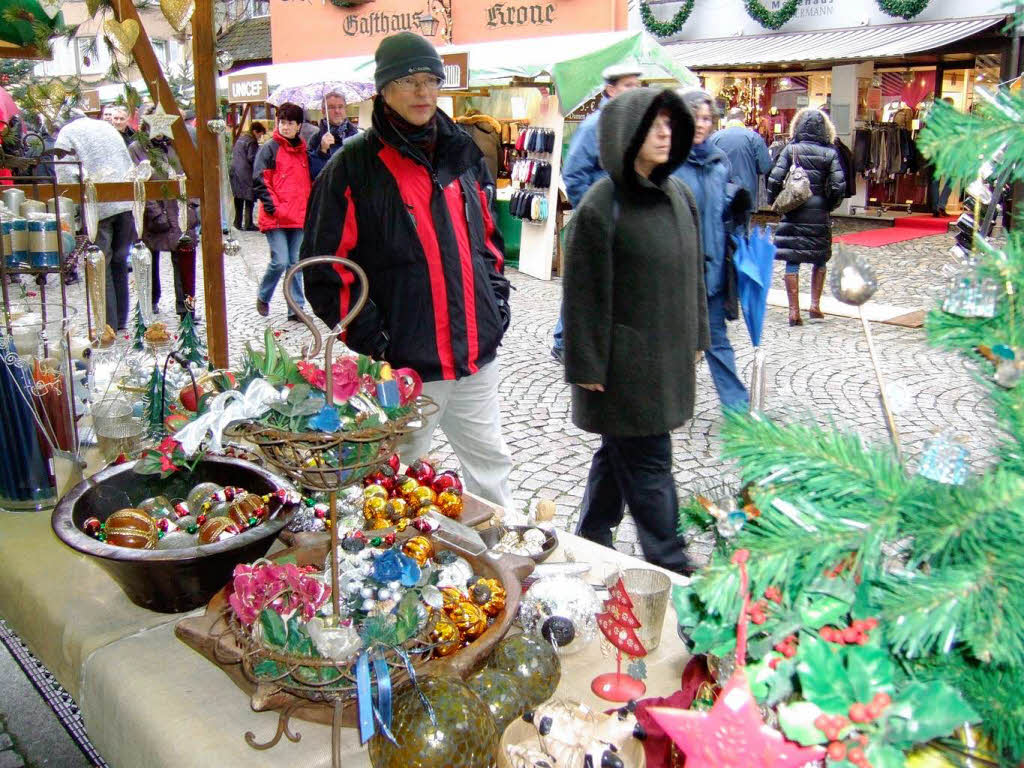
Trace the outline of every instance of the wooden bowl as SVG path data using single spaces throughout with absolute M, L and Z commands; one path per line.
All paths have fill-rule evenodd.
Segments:
M 291 717 L 329 725 L 333 723 L 333 708 L 330 703 L 311 701 L 281 690 L 275 683 L 255 683 L 247 677 L 242 668 L 242 650 L 227 623 L 229 586 L 214 594 L 203 615 L 184 619 L 177 624 L 175 633 L 178 638 L 218 666 L 244 691 L 250 695 L 253 711 L 291 710 Z M 520 581 L 532 572 L 533 564 L 528 558 L 485 552 L 481 557 L 456 552 L 469 561 L 478 575 L 498 579 L 507 591 L 506 607 L 482 635 L 463 649 L 447 657 L 431 659 L 415 666 L 418 675 L 454 676 L 463 679 L 481 666 L 494 647 L 506 634 L 517 616 L 521 593 Z M 289 548 L 276 553 L 269 559 L 276 560 L 287 558 L 301 566 L 310 565 L 322 567 L 327 558 L 329 541 L 320 545 Z M 344 702 L 343 725 L 355 727 L 357 715 L 354 699 Z M 448 548 L 435 542 L 435 547 L 440 551 Z
M 480 535 L 489 548 L 493 548 L 500 540 L 503 530 L 514 531 L 521 533 L 537 526 L 504 526 L 502 527 L 492 527 L 480 531 Z M 540 554 L 528 556 L 536 563 L 541 563 L 548 559 L 558 546 L 558 539 L 554 531 L 547 531 L 537 528 L 545 533 L 546 538 Z
M 292 508 L 282 508 L 270 519 L 237 535 L 210 545 L 166 550 L 142 550 L 115 546 L 98 540 L 82 530 L 82 524 L 88 517 L 96 517 L 102 522 L 112 513 L 149 496 L 162 495 L 172 498 L 184 498 L 196 483 L 213 482 L 223 486 L 234 485 L 260 495 L 294 488 L 285 480 L 249 462 L 225 457 L 208 457 L 199 463 L 192 473 L 178 472 L 165 479 L 155 475 L 135 474 L 133 462 L 107 467 L 76 486 L 59 502 L 52 516 L 52 526 L 58 538 L 74 550 L 93 558 L 117 583 L 133 603 L 153 611 L 171 613 L 189 611 L 204 604 L 230 580 L 235 565 L 250 562 L 263 556 L 292 514 Z

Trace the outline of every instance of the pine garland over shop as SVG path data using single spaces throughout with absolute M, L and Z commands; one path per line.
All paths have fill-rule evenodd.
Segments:
M 764 27 L 773 30 L 777 30 L 786 23 L 795 15 L 798 8 L 798 0 L 787 0 L 784 6 L 777 11 L 770 11 L 758 0 L 745 0 L 745 7 L 750 17 Z
M 669 37 L 679 33 L 691 14 L 696 0 L 685 0 L 682 7 L 677 11 L 670 20 L 662 21 L 656 19 L 647 0 L 641 0 L 640 7 L 641 18 L 646 29 L 651 33 L 659 37 Z
M 927 7 L 929 0 L 876 0 L 879 7 L 883 12 L 890 16 L 899 17 L 908 20 L 918 15 Z
M 1024 563 L 1020 553 L 1024 521 L 1024 377 L 1004 379 L 985 351 L 999 348 L 1019 373 L 1024 373 L 1024 237 L 1019 217 L 1003 243 L 975 238 L 981 273 L 1000 288 L 993 317 L 966 317 L 934 309 L 926 320 L 930 344 L 962 353 L 973 360 L 995 416 L 994 462 L 986 472 L 972 474 L 960 485 L 932 480 L 922 470 L 924 453 L 904 463 L 891 445 L 866 446 L 861 436 L 811 424 L 785 423 L 760 415 L 730 414 L 722 431 L 723 457 L 737 463 L 744 484 L 745 521 L 738 530 L 723 528 L 722 517 L 705 521 L 725 538 L 711 565 L 674 594 L 679 621 L 697 651 L 726 657 L 736 645 L 735 621 L 741 611 L 736 570 L 729 562 L 732 549 L 748 549 L 754 615 L 748 651 L 748 673 L 758 699 L 777 708 L 783 732 L 804 744 L 829 744 L 828 768 L 849 768 L 841 754 L 854 747 L 875 766 L 901 766 L 921 741 L 941 750 L 947 765 L 1018 765 L 1024 757 Z M 939 102 L 917 144 L 938 175 L 966 188 L 1024 180 L 1024 95 L 1002 89 L 994 93 L 977 89 L 978 110 L 965 115 Z M 686 529 L 703 507 L 691 503 L 680 516 Z M 952 734 L 967 721 L 974 724 L 964 742 Z M 849 732 L 861 733 L 864 742 L 851 747 Z M 831 716 L 848 714 L 840 728 Z

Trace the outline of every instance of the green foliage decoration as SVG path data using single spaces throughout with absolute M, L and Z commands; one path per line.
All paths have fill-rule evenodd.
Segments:
M 679 33 L 691 14 L 696 0 L 684 0 L 682 7 L 677 10 L 670 20 L 660 21 L 655 17 L 649 3 L 645 0 L 640 1 L 640 12 L 642 21 L 648 32 L 659 37 L 669 37 Z
M 929 0 L 876 0 L 880 9 L 889 16 L 898 17 L 908 20 L 918 15 L 927 7 Z
M 777 30 L 790 20 L 795 15 L 798 8 L 798 0 L 788 0 L 778 11 L 770 11 L 758 0 L 745 0 L 745 5 L 748 15 L 766 29 Z

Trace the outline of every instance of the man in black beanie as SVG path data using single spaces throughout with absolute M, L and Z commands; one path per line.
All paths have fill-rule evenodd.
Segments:
M 494 183 L 476 143 L 436 106 L 445 73 L 438 53 L 426 39 L 405 31 L 382 40 L 377 50 L 372 128 L 346 141 L 343 150 L 333 155 L 315 181 L 308 209 L 301 258 L 335 254 L 359 263 L 369 276 L 369 301 L 348 326 L 344 340 L 354 350 L 389 362 L 394 368 L 411 367 L 424 379 L 424 392 L 441 406 L 424 427 L 398 446 L 406 464 L 428 453 L 433 432 L 439 424 L 459 459 L 468 490 L 506 508 L 507 519 L 514 518 L 509 482 L 512 461 L 501 432 L 496 352 L 509 321 L 509 284 L 503 274 L 503 245 L 493 209 Z M 304 271 L 306 296 L 317 315 L 332 328 L 357 300 L 354 274 L 340 266 L 315 265 Z

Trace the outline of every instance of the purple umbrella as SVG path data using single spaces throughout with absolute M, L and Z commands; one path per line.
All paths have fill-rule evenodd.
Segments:
M 374 83 L 354 81 L 323 81 L 294 86 L 281 86 L 272 93 L 267 100 L 272 106 L 279 106 L 285 103 L 291 103 L 296 104 L 304 109 L 321 109 L 326 96 L 332 93 L 337 93 L 343 96 L 347 103 L 351 104 L 360 102 L 370 98 L 375 92 Z

